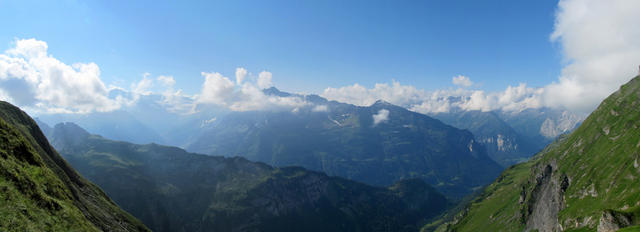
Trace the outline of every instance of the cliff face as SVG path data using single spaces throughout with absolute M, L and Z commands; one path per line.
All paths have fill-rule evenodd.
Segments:
M 72 229 L 86 231 L 144 231 L 148 230 L 143 224 L 122 210 L 114 203 L 97 187 L 77 174 L 58 154 L 50 145 L 34 121 L 25 113 L 6 102 L 0 102 L 0 225 L 0 231 L 67 231 Z
M 536 229 L 540 231 L 556 231 L 560 229 L 558 221 L 558 214 L 564 207 L 564 193 L 569 184 L 569 181 L 566 175 L 558 176 L 554 174 L 554 170 L 557 170 L 557 165 L 553 160 L 550 164 L 540 165 L 534 169 L 537 173 L 534 180 L 530 180 L 534 186 L 530 193 L 529 201 L 527 203 L 527 207 L 528 211 L 523 215 L 526 220 L 526 229 L 531 230 Z M 521 195 L 522 199 L 526 198 L 526 192 L 522 191 Z
M 562 137 L 538 154 L 528 162 L 514 166 L 508 169 L 473 202 L 451 223 L 440 228 L 458 231 L 470 231 L 490 228 L 495 231 L 560 231 L 571 230 L 592 231 L 611 231 L 636 225 L 640 214 L 640 168 L 637 161 L 640 157 L 640 77 L 636 77 L 605 100 L 572 134 Z

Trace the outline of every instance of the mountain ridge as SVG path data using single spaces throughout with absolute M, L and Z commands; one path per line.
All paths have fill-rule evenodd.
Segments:
M 387 186 L 398 180 L 408 178 L 421 178 L 448 195 L 457 198 L 469 193 L 493 180 L 502 168 L 486 155 L 485 148 L 477 142 L 471 132 L 454 128 L 426 115 L 410 111 L 404 108 L 382 101 L 378 101 L 370 106 L 363 107 L 332 101 L 313 95 L 307 95 L 316 103 L 288 111 L 231 112 L 225 117 L 219 118 L 200 134 L 196 141 L 185 147 L 190 151 L 205 154 L 232 156 L 242 156 L 254 161 L 259 161 L 276 166 L 296 165 L 378 186 Z
M 99 185 L 117 202 L 156 231 L 280 231 L 284 230 L 313 231 L 417 231 L 421 225 L 443 211 L 449 204 L 445 197 L 421 180 L 403 180 L 388 188 L 375 187 L 297 167 L 274 168 L 263 163 L 249 161 L 241 157 L 222 157 L 193 154 L 178 148 L 153 144 L 141 145 L 109 140 L 97 135 L 89 135 L 75 124 L 66 123 L 54 126 L 51 141 L 64 157 L 85 176 Z
M 2 101 L 0 105 L 0 136 L 2 141 L 0 163 L 0 202 L 4 202 L 0 208 L 0 230 L 65 230 L 78 229 L 86 231 L 149 231 L 146 227 L 136 219 L 121 209 L 96 186 L 86 180 L 78 174 L 58 154 L 49 144 L 37 125 L 28 115 L 13 105 Z

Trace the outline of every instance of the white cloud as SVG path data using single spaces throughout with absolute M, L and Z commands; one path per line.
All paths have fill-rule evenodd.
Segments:
M 240 67 L 238 68 L 237 68 L 235 73 L 236 79 L 236 84 L 241 85 L 248 73 L 247 70 L 241 67 Z
M 13 104 L 40 112 L 50 112 L 83 113 L 95 111 L 109 111 L 119 108 L 122 103 L 117 100 L 108 97 L 110 89 L 106 87 L 100 78 L 100 69 L 95 63 L 76 63 L 72 65 L 65 64 L 48 54 L 48 46 L 46 42 L 33 39 L 15 40 L 15 46 L 0 55 L 0 87 L 6 98 L 11 100 Z
M 385 109 L 380 109 L 377 114 L 372 115 L 373 119 L 374 126 L 380 123 L 385 122 L 389 120 L 389 111 Z
M 473 85 L 473 83 L 467 76 L 459 75 L 452 78 L 452 83 L 455 85 L 462 87 L 469 87 Z
M 328 112 L 328 106 L 326 105 L 317 105 L 312 108 L 312 112 Z
M 243 111 L 283 109 L 287 110 L 308 104 L 301 98 L 296 96 L 284 97 L 268 95 L 264 94 L 263 89 L 271 86 L 271 80 L 272 76 L 270 72 L 262 71 L 256 83 L 244 81 L 242 85 L 238 85 L 226 77 L 219 73 L 209 73 L 203 72 L 202 74 L 205 78 L 201 94 L 196 97 L 196 104 L 213 104 L 225 107 L 234 111 Z
M 375 84 L 374 88 L 368 89 L 358 84 L 337 88 L 328 88 L 320 95 L 326 98 L 332 100 L 349 103 L 361 106 L 368 106 L 374 103 L 378 100 L 384 100 L 393 104 L 400 105 L 408 105 L 420 102 L 428 95 L 424 90 L 419 90 L 412 86 L 402 85 L 398 82 L 394 80 L 391 85 L 384 83 Z
M 541 88 L 532 88 L 523 83 L 516 86 L 508 86 L 505 90 L 489 92 L 470 89 L 474 84 L 467 76 L 453 76 L 452 83 L 463 88 L 427 91 L 408 85 L 402 85 L 395 80 L 390 83 L 378 83 L 372 89 L 357 84 L 336 88 L 326 88 L 321 95 L 328 99 L 363 106 L 371 105 L 377 100 L 382 100 L 423 113 L 450 111 L 454 109 L 519 111 L 527 108 L 548 107 L 566 108 L 575 112 L 589 112 L 603 99 L 635 75 L 640 59 L 640 29 L 637 25 L 637 14 L 640 10 L 640 1 L 612 0 L 608 1 L 590 0 L 561 0 L 558 5 L 554 30 L 549 39 L 560 44 L 566 63 L 557 81 Z M 48 46 L 45 42 L 32 39 L 15 41 L 15 46 L 0 55 L 0 97 L 20 106 L 47 112 L 84 112 L 113 110 L 136 101 L 135 95 L 161 92 L 165 103 L 173 107 L 184 109 L 193 104 L 217 104 L 232 110 L 252 110 L 282 108 L 292 109 L 307 104 L 298 97 L 288 97 L 266 96 L 261 90 L 273 86 L 271 73 L 266 71 L 260 72 L 257 78 L 248 78 L 249 72 L 243 68 L 236 69 L 235 82 L 219 73 L 201 73 L 205 78 L 201 93 L 191 96 L 183 94 L 181 90 L 174 90 L 175 78 L 161 75 L 153 80 L 148 73 L 138 82 L 131 85 L 129 92 L 117 87 L 106 87 L 100 78 L 100 69 L 93 63 L 64 64 L 47 53 Z M 163 90 L 158 90 L 155 80 L 163 86 Z M 114 96 L 109 95 L 119 91 L 125 94 Z
M 45 42 L 32 39 L 17 40 L 14 47 L 0 54 L 0 99 L 9 101 L 34 113 L 88 113 L 96 111 L 102 112 L 115 110 L 124 107 L 131 107 L 138 103 L 142 96 L 156 95 L 161 96 L 157 102 L 171 112 L 182 113 L 194 113 L 198 104 L 212 104 L 222 106 L 235 111 L 261 110 L 268 109 L 290 109 L 306 105 L 305 101 L 297 96 L 285 97 L 267 96 L 261 90 L 272 86 L 272 73 L 265 71 L 261 72 L 255 82 L 250 82 L 246 80 L 248 73 L 245 68 L 237 68 L 235 82 L 219 73 L 201 73 L 205 78 L 201 93 L 197 95 L 188 95 L 174 88 L 176 81 L 172 76 L 161 75 L 154 78 L 150 73 L 144 73 L 140 80 L 131 84 L 129 90 L 115 86 L 106 87 L 100 77 L 100 71 L 97 65 L 93 63 L 78 63 L 71 65 L 64 64 L 47 53 L 48 46 Z
M 210 73 L 202 72 L 201 75 L 205 77 L 205 81 L 203 85 L 201 94 L 199 97 L 199 102 L 211 103 L 226 106 L 228 100 L 233 98 L 235 86 L 233 82 L 226 77 L 219 73 Z
M 568 63 L 563 69 L 558 81 L 545 87 L 543 99 L 546 105 L 564 107 L 577 111 L 587 112 L 592 110 L 607 96 L 635 76 L 640 62 L 640 30 L 638 24 L 638 14 L 640 10 L 640 1 L 618 0 L 603 1 L 595 0 L 561 0 L 558 5 L 554 31 L 551 36 L 551 40 L 559 42 L 562 46 L 564 56 Z
M 174 78 L 171 76 L 166 76 L 160 75 L 162 76 L 159 76 L 155 79 L 157 80 L 163 84 L 164 86 L 169 87 L 173 87 L 175 84 L 176 83 Z
M 542 89 L 530 88 L 523 83 L 515 87 L 509 86 L 504 91 L 496 92 L 486 92 L 479 90 L 455 89 L 430 91 L 420 90 L 412 86 L 402 85 L 398 81 L 393 81 L 391 85 L 387 84 L 376 84 L 371 90 L 357 84 L 350 86 L 335 88 L 328 88 L 323 92 L 322 96 L 330 100 L 334 100 L 362 106 L 368 106 L 378 100 L 383 100 L 409 109 L 416 112 L 427 113 L 447 112 L 453 109 L 490 111 L 493 110 L 520 111 L 528 108 L 537 108 L 542 106 L 540 99 Z
M 134 94 L 139 95 L 147 95 L 152 94 L 151 89 L 153 85 L 153 79 L 149 79 L 150 74 L 149 73 L 145 73 L 144 75 L 143 73 L 143 78 L 139 81 L 131 85 L 131 90 Z
M 454 109 L 487 111 L 492 110 L 519 111 L 529 108 L 549 107 L 566 109 L 578 113 L 587 113 L 594 109 L 602 100 L 636 75 L 640 57 L 640 29 L 637 25 L 637 15 L 640 10 L 640 1 L 613 0 L 609 1 L 587 0 L 561 0 L 558 5 L 555 27 L 550 40 L 560 42 L 567 63 L 563 68 L 562 73 L 558 80 L 541 88 L 532 88 L 523 83 L 516 86 L 508 86 L 504 91 L 490 92 L 463 89 L 427 91 L 419 90 L 411 86 L 403 86 L 394 81 L 392 85 L 378 84 L 371 90 L 357 84 L 338 88 L 327 88 L 322 95 L 328 99 L 346 102 L 358 105 L 368 105 L 380 99 L 423 113 L 446 112 Z M 474 85 L 467 76 L 457 76 L 451 80 L 454 84 L 464 88 Z
M 263 72 L 260 72 L 258 77 L 257 84 L 258 88 L 263 89 L 265 89 L 273 86 L 272 81 L 272 75 L 271 73 L 266 71 L 261 71 Z

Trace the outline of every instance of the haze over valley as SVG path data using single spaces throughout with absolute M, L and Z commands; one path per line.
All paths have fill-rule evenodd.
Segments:
M 473 231 L 640 231 L 640 49 L 640 28 L 637 24 L 640 2 L 624 0 L 499 1 L 321 2 L 254 1 L 236 2 L 123 2 L 77 1 L 52 2 L 0 0 L 0 100 L 0 231 Z

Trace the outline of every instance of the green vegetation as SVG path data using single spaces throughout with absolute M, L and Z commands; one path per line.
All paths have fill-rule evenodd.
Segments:
M 570 231 L 595 231 L 598 226 L 613 225 L 620 228 L 640 223 L 640 77 L 636 77 L 605 100 L 584 122 L 580 127 L 571 134 L 560 139 L 537 155 L 531 161 L 509 168 L 455 219 L 440 228 L 455 231 L 476 231 L 480 229 L 495 231 L 518 231 L 525 228 L 543 231 L 555 228 Z M 623 230 L 638 230 L 637 226 Z
M 74 124 L 56 124 L 50 136 L 52 143 L 69 162 L 78 171 L 105 190 L 119 205 L 140 219 L 155 231 L 380 231 L 418 231 L 419 227 L 445 210 L 450 205 L 445 197 L 421 180 L 412 179 L 399 182 L 389 188 L 375 187 L 297 167 L 274 168 L 262 163 L 252 162 L 240 157 L 228 158 L 189 153 L 181 149 L 153 144 L 139 145 L 105 139 L 99 136 L 89 134 Z
M 630 227 L 623 228 L 619 230 L 617 231 L 619 232 L 640 232 L 640 226 L 632 226 Z
M 118 231 L 145 231 L 146 229 L 140 222 L 120 209 L 95 186 L 75 174 L 50 146 L 35 124 L 25 113 L 5 102 L 0 102 L 0 231 L 99 231 L 103 230 Z

